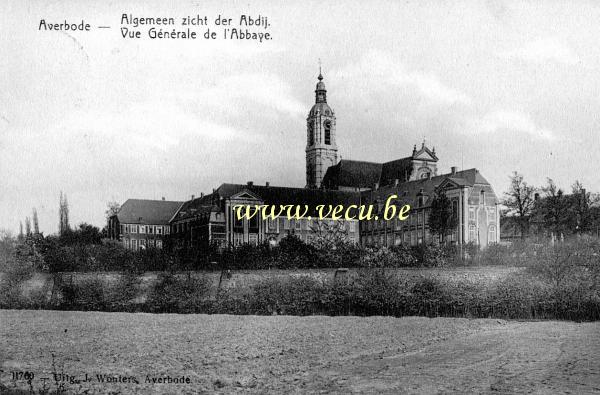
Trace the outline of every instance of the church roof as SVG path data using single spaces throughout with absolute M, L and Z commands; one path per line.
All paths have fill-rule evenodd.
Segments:
M 380 177 L 379 182 L 380 185 L 386 185 L 393 184 L 396 179 L 397 179 L 401 182 L 408 180 L 412 172 L 412 157 L 408 157 L 388 162 L 382 164 L 382 168 Z
M 156 200 L 134 199 L 128 199 L 121 207 L 117 215 L 117 217 L 120 223 L 135 224 L 156 224 L 154 225 L 168 224 L 172 217 L 182 205 L 184 202 L 174 201 Z
M 323 185 L 328 188 L 334 188 L 340 186 L 344 186 L 358 188 L 372 188 L 375 183 L 379 182 L 381 174 L 382 164 L 372 162 L 349 160 L 341 160 L 337 164 L 328 168 L 323 179 Z
M 412 170 L 412 158 L 408 157 L 384 163 L 379 163 L 349 160 L 342 160 L 337 164 L 328 168 L 323 180 L 323 185 L 329 188 L 335 188 L 342 186 L 360 189 L 371 188 L 377 183 L 384 185 L 393 184 L 397 178 L 401 183 L 410 177 Z

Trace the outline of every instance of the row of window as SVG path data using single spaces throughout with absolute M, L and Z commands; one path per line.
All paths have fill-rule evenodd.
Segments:
M 485 222 L 496 223 L 496 208 L 494 207 L 487 207 L 485 211 L 484 212 L 486 216 L 486 218 Z M 476 222 L 476 208 L 474 207 L 470 207 L 469 210 L 469 221 L 472 222 Z
M 324 220 L 320 221 L 316 219 L 290 219 L 281 217 L 275 219 L 267 218 L 267 228 L 269 232 L 279 232 L 282 230 L 316 230 L 321 227 L 323 231 L 324 228 L 340 230 L 344 230 L 351 233 L 358 231 L 358 221 L 344 221 L 340 220 L 336 221 L 332 220 Z
M 424 242 L 430 242 L 432 237 L 428 229 L 424 230 L 416 230 L 399 233 L 392 233 L 376 235 L 368 235 L 364 236 L 364 243 L 368 246 L 386 246 L 391 247 L 395 245 L 402 245 L 400 244 L 411 245 L 421 244 Z M 451 239 L 452 235 L 448 238 Z
M 386 229 L 390 229 L 393 227 L 397 230 L 401 230 L 403 226 L 410 225 L 423 225 L 429 223 L 429 211 L 420 211 L 415 214 L 409 215 L 408 219 L 402 221 L 396 218 L 392 220 L 386 221 L 385 219 L 379 218 L 378 220 L 368 221 L 364 221 L 363 229 L 369 230 Z
M 156 248 L 160 249 L 164 246 L 162 240 L 158 239 L 154 240 L 155 239 L 139 239 L 141 240 L 134 239 L 130 240 L 125 238 L 123 241 L 125 248 L 134 250 L 135 251 L 148 248 Z
M 469 241 L 472 242 L 479 244 L 484 240 L 480 240 L 480 234 L 477 227 L 474 225 L 469 225 Z M 493 243 L 497 242 L 496 237 L 496 226 L 491 224 L 488 228 L 487 233 L 488 238 L 487 242 L 489 243 Z
M 152 234 L 161 235 L 170 233 L 170 226 L 147 225 L 127 224 L 121 224 L 121 234 Z

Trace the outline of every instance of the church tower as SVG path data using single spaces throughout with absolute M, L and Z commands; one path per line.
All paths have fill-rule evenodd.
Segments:
M 327 103 L 326 98 L 326 90 L 322 75 L 320 71 L 318 78 L 319 81 L 316 86 L 315 95 L 315 103 L 308 114 L 307 123 L 306 169 L 306 188 L 320 188 L 324 176 L 328 168 L 338 163 L 338 159 L 336 137 L 336 120 L 334 112 Z

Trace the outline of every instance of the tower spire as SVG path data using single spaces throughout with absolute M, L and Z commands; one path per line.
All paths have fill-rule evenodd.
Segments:
M 323 80 L 322 72 L 321 68 L 322 68 L 321 60 L 319 57 L 318 61 L 319 65 L 319 74 L 318 78 L 320 82 L 321 81 Z
M 326 90 L 325 85 L 323 81 L 323 77 L 321 69 L 321 61 L 319 57 L 319 69 L 318 82 L 316 86 L 315 95 L 316 93 L 316 98 L 315 102 L 318 103 L 325 103 L 326 101 Z

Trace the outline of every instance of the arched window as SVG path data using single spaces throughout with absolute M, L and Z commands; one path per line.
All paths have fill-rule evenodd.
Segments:
M 324 142 L 326 145 L 330 145 L 331 143 L 331 123 L 328 119 L 324 124 L 325 133 L 324 134 Z
M 310 146 L 314 145 L 314 130 L 312 122 L 311 124 L 310 122 L 308 126 L 309 138 L 309 144 Z

